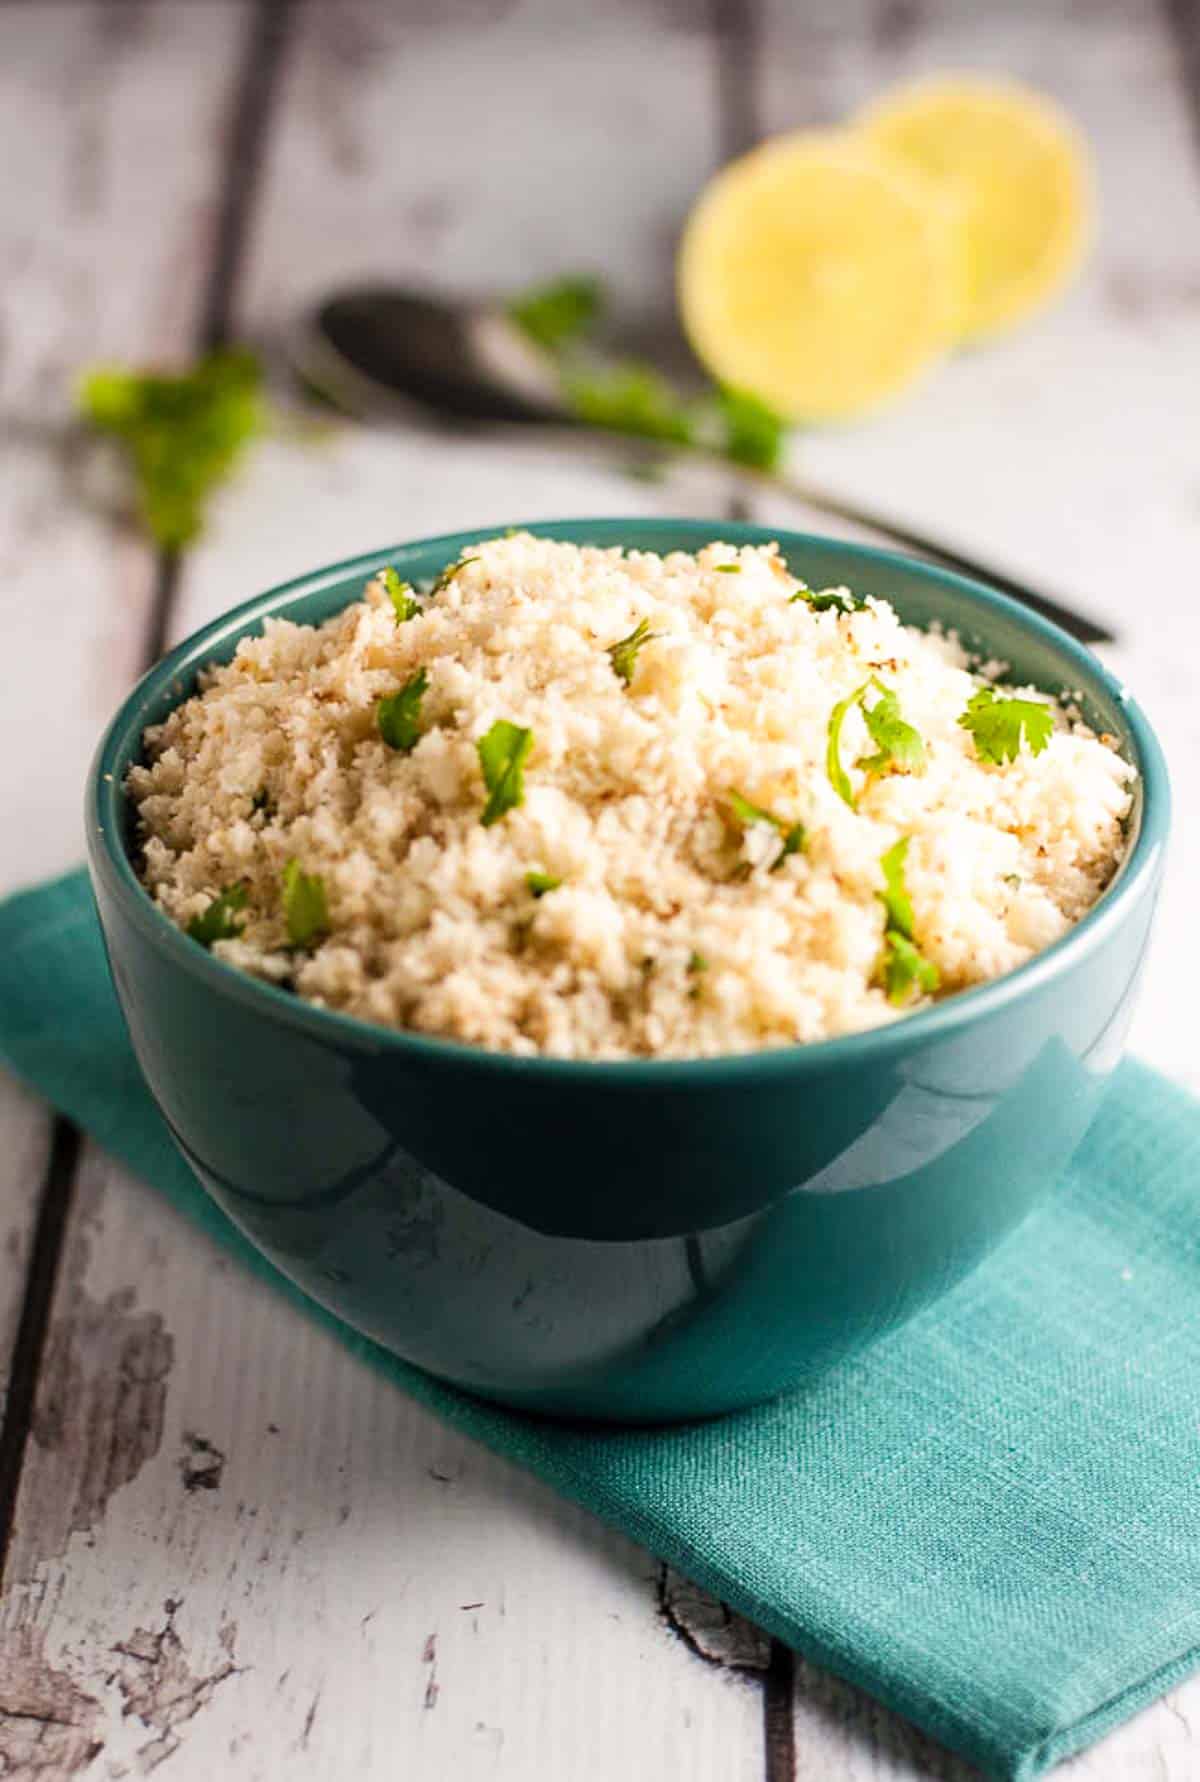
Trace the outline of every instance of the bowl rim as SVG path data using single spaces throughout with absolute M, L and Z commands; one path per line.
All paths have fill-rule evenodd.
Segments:
M 362 1053 L 393 1053 L 425 1065 L 618 1086 L 709 1087 L 720 1081 L 800 1076 L 849 1063 L 867 1066 L 920 1043 L 934 1043 L 1042 988 L 1104 943 L 1158 870 L 1169 824 L 1170 790 L 1165 759 L 1153 728 L 1129 690 L 1091 651 L 1049 620 L 985 584 L 903 553 L 824 535 L 753 523 L 641 515 L 524 521 L 431 535 L 355 555 L 285 581 L 228 610 L 190 634 L 140 677 L 104 730 L 87 779 L 85 815 L 90 866 L 151 946 L 213 991 L 314 1037 Z M 209 652 L 266 617 L 285 616 L 288 606 L 352 576 L 367 576 L 407 552 L 440 548 L 449 560 L 464 547 L 515 530 L 552 538 L 558 533 L 592 532 L 597 542 L 651 550 L 634 542 L 638 531 L 677 536 L 671 549 L 696 549 L 708 541 L 748 545 L 778 541 L 785 551 L 839 547 L 939 585 L 984 612 L 999 612 L 1053 647 L 1062 663 L 1101 686 L 1123 713 L 1136 757 L 1142 798 L 1138 833 L 1109 887 L 1073 928 L 1014 970 L 883 1025 L 817 1041 L 714 1056 L 601 1060 L 517 1055 L 374 1023 L 310 1003 L 216 958 L 173 924 L 141 886 L 121 837 L 124 794 L 119 776 L 135 757 L 151 706 L 172 679 L 194 672 Z

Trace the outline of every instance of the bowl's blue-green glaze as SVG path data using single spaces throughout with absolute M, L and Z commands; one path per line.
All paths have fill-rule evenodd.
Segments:
M 552 1413 L 656 1420 L 713 1413 L 777 1393 L 894 1325 L 964 1276 L 1053 1184 L 1080 1138 L 1120 1053 L 1151 923 L 1168 821 L 1168 784 L 1158 745 L 1137 706 L 1085 649 L 1009 600 L 965 580 L 889 553 L 732 523 L 610 520 L 548 523 L 531 529 L 565 539 L 659 550 L 778 537 L 792 568 L 815 587 L 836 583 L 887 596 L 910 622 L 942 621 L 1046 689 L 1079 688 L 1094 723 L 1117 734 L 1142 775 L 1130 851 L 1116 882 L 1075 931 L 1015 973 L 879 1030 L 810 1046 L 718 1060 L 604 1063 L 517 1059 L 371 1026 L 309 1006 L 226 967 L 174 928 L 141 891 L 130 858 L 131 829 L 121 787 L 145 729 L 191 691 L 198 667 L 225 659 L 269 614 L 320 621 L 359 593 L 366 575 L 386 561 L 419 583 L 482 534 L 462 533 L 374 553 L 295 581 L 235 610 L 173 651 L 131 693 L 101 744 L 86 797 L 91 868 L 115 981 L 142 1068 L 182 1150 L 214 1197 L 281 1269 L 341 1316 L 411 1361 L 480 1394 Z

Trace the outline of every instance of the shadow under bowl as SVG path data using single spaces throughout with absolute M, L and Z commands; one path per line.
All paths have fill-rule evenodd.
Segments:
M 222 964 L 172 926 L 137 882 L 125 774 L 142 753 L 142 733 L 194 690 L 198 669 L 223 661 L 271 615 L 318 623 L 358 596 L 365 579 L 384 562 L 418 584 L 491 529 L 425 540 L 357 558 L 294 581 L 228 613 L 172 651 L 132 691 L 101 742 L 86 794 L 90 867 L 114 980 L 145 1078 L 185 1157 L 219 1204 L 280 1269 L 340 1317 L 411 1362 L 480 1395 L 549 1414 L 649 1422 L 713 1414 L 775 1395 L 861 1347 L 960 1281 L 1053 1186 L 1090 1121 L 1123 1046 L 1160 880 L 1170 798 L 1161 752 L 1139 707 L 1085 648 L 1009 599 L 947 572 L 883 551 L 749 524 L 621 520 L 548 521 L 528 529 L 568 541 L 663 551 L 778 540 L 793 570 L 815 588 L 839 583 L 888 598 L 911 624 L 941 623 L 1045 691 L 1073 690 L 1094 727 L 1114 733 L 1141 773 L 1128 852 L 1113 885 L 1072 932 L 1014 973 L 877 1030 L 816 1044 L 712 1060 L 599 1063 L 517 1058 L 369 1025 L 310 1005 Z

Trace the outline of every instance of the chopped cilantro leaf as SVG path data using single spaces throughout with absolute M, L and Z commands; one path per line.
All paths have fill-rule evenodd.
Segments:
M 832 708 L 828 726 L 826 761 L 827 774 L 834 789 L 849 807 L 854 810 L 856 803 L 852 785 L 841 760 L 840 744 L 842 727 L 848 713 L 861 699 L 870 683 L 864 683 Z
M 209 497 L 230 475 L 246 446 L 267 425 L 260 367 L 254 355 L 238 348 L 212 351 L 187 370 L 176 374 L 132 371 L 107 365 L 87 372 L 79 388 L 78 403 L 86 422 L 121 445 L 131 468 L 140 520 L 155 542 L 166 549 L 179 549 L 200 534 Z
M 225 889 L 214 898 L 202 913 L 192 918 L 187 927 L 187 935 L 208 949 L 217 941 L 236 938 L 242 933 L 242 923 L 236 920 L 236 913 L 245 908 L 248 896 L 248 886 L 240 881 Z
M 530 870 L 525 875 L 525 882 L 528 889 L 535 898 L 539 898 L 560 887 L 563 882 L 561 878 L 549 873 L 536 870 Z
M 484 826 L 490 826 L 524 802 L 524 765 L 533 745 L 533 731 L 502 719 L 496 721 L 476 745 L 482 773 L 489 795 L 481 819 Z
M 736 562 L 716 565 L 714 567 L 715 572 L 725 574 L 740 573 L 742 568 L 741 564 Z
M 454 577 L 465 567 L 480 560 L 477 554 L 461 558 L 444 567 L 435 580 L 429 591 L 431 597 L 443 591 Z
M 789 825 L 786 820 L 763 808 L 754 804 L 735 789 L 730 788 L 727 795 L 730 808 L 739 823 L 746 826 L 756 823 L 769 825 L 774 828 L 784 844 L 769 870 L 773 872 L 779 869 L 790 855 L 803 851 L 806 840 L 806 828 L 800 821 Z
M 901 717 L 898 697 L 895 692 L 873 679 L 868 686 L 879 694 L 877 700 L 870 707 L 863 703 L 861 709 L 870 737 L 876 745 L 876 754 L 859 759 L 857 765 L 872 775 L 892 767 L 901 772 L 919 772 L 924 768 L 926 760 L 924 744 L 919 732 Z
M 329 915 L 324 881 L 320 875 L 306 873 L 294 857 L 287 861 L 283 869 L 282 886 L 285 923 L 289 940 L 294 947 L 306 948 L 329 932 Z
M 1013 697 L 999 697 L 991 686 L 980 688 L 972 697 L 957 723 L 972 734 L 978 759 L 997 766 L 1015 760 L 1023 741 L 1032 755 L 1038 755 L 1046 748 L 1054 729 L 1054 715 L 1051 707 L 1041 702 Z
M 376 709 L 377 726 L 383 741 L 392 749 L 407 753 L 414 748 L 421 735 L 420 720 L 420 704 L 429 684 L 426 669 L 421 668 L 395 693 L 380 700 Z
M 607 651 L 615 674 L 628 685 L 632 683 L 638 654 L 644 645 L 656 639 L 662 634 L 651 633 L 648 620 L 642 620 L 629 635 L 608 647 Z
M 700 952 L 693 949 L 689 957 L 687 968 L 689 973 L 699 974 L 708 970 L 709 966 L 708 958 Z
M 584 336 L 601 316 L 605 301 L 604 290 L 599 280 L 587 275 L 565 277 L 516 296 L 508 305 L 508 315 L 529 339 L 545 350 L 555 353 Z
M 931 993 L 938 987 L 939 975 L 936 966 L 922 955 L 914 943 L 898 931 L 889 929 L 885 935 L 885 949 L 881 968 L 883 983 L 889 1002 L 897 1006 L 907 1003 L 914 987 L 921 993 Z
M 907 937 L 912 937 L 914 919 L 912 907 L 904 882 L 904 869 L 911 837 L 904 836 L 880 857 L 880 865 L 884 875 L 885 890 L 875 894 L 883 904 L 886 914 L 886 928 L 898 930 Z
M 728 794 L 728 801 L 733 814 L 744 827 L 759 822 L 778 828 L 779 820 L 773 814 L 762 807 L 756 805 L 735 789 L 730 787 Z
M 856 765 L 874 775 L 892 766 L 901 771 L 918 771 L 925 766 L 924 744 L 918 732 L 901 717 L 897 695 L 872 676 L 834 706 L 829 719 L 826 763 L 828 777 L 835 790 L 852 809 L 856 808 L 856 797 L 841 759 L 841 731 L 847 714 L 856 705 L 861 707 L 869 735 L 877 745 L 876 754 L 860 758 Z M 865 696 L 873 690 L 879 695 L 872 707 L 865 706 Z
M 806 844 L 807 832 L 803 823 L 797 822 L 780 830 L 784 844 L 781 854 L 773 864 L 771 871 L 777 870 L 786 858 L 797 852 L 803 852 Z
M 410 584 L 400 578 L 394 567 L 388 566 L 380 573 L 384 588 L 393 606 L 397 625 L 420 615 L 421 607 L 415 598 Z
M 914 987 L 920 992 L 930 993 L 937 988 L 939 976 L 936 966 L 922 955 L 914 940 L 914 920 L 912 904 L 904 881 L 904 870 L 911 837 L 901 838 L 879 858 L 886 888 L 876 894 L 885 911 L 884 947 L 879 969 L 888 1000 L 898 1007 L 907 1002 Z
M 848 590 L 834 589 L 817 592 L 809 591 L 804 595 L 806 602 L 813 611 L 820 612 L 834 610 L 840 613 L 850 613 L 863 610 L 865 602 Z

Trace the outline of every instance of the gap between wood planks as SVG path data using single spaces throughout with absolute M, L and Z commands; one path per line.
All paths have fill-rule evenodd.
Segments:
M 716 52 L 718 147 L 721 164 L 744 153 L 763 135 L 758 94 L 761 0 L 712 0 L 713 38 Z M 794 1652 L 782 1642 L 772 1637 L 762 1689 L 764 1782 L 796 1782 L 796 1745 L 794 1703 L 796 1672 Z M 751 507 L 743 495 L 733 495 L 727 506 L 727 518 L 744 521 L 753 517 Z
M 1173 40 L 1183 89 L 1194 135 L 1196 149 L 1200 154 L 1200 0 L 1163 0 L 1169 33 Z
M 220 346 L 229 338 L 239 278 L 259 185 L 269 127 L 294 9 L 294 0 L 252 0 L 247 13 L 245 46 L 233 94 L 218 189 L 218 208 L 194 346 L 198 354 Z M 62 1116 L 54 1117 L 51 1149 L 41 1190 L 0 1433 L 0 1589 L 4 1582 L 19 1488 L 64 1242 L 72 1209 L 82 1144 L 81 1132 Z M 158 557 L 151 609 L 142 654 L 142 667 L 149 667 L 163 652 L 183 563 L 179 552 L 164 551 Z

